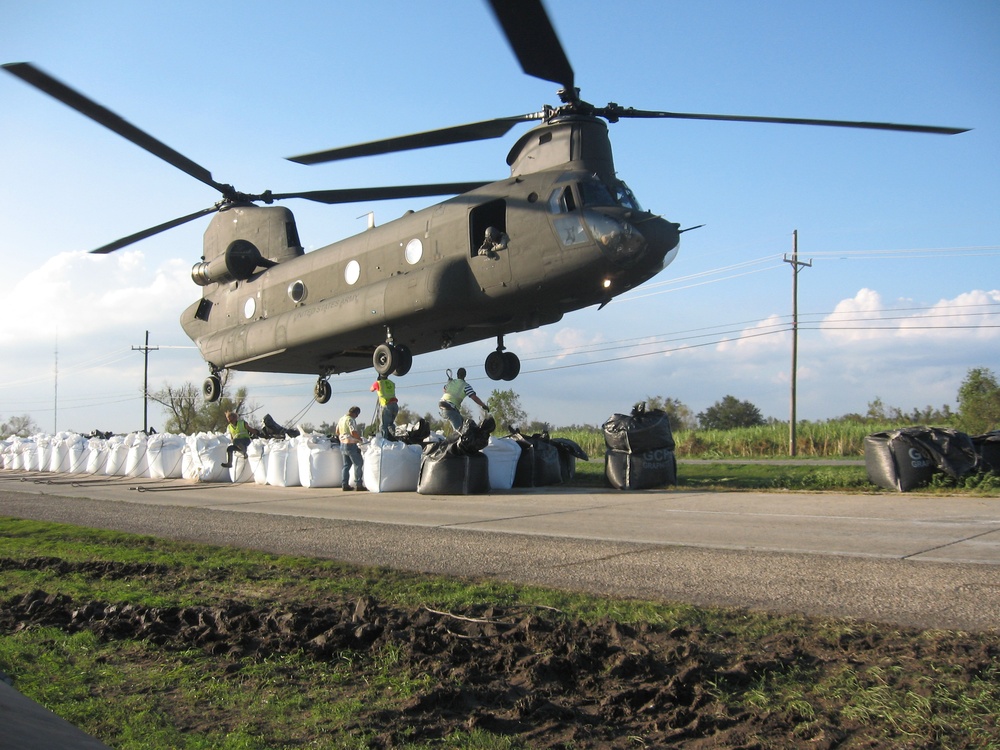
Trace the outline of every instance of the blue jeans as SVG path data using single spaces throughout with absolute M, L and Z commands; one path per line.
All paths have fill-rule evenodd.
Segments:
M 381 408 L 381 429 L 380 433 L 385 440 L 395 440 L 395 433 L 393 428 L 399 409 L 398 403 L 394 402 L 390 402 Z
M 439 412 L 442 417 L 448 420 L 456 431 L 460 430 L 464 422 L 464 420 L 458 408 L 446 401 L 439 402 Z
M 363 459 L 359 445 L 354 443 L 341 443 L 340 447 L 343 459 L 342 486 L 349 485 L 350 471 L 352 464 L 355 468 L 355 486 L 361 486 L 363 483 Z

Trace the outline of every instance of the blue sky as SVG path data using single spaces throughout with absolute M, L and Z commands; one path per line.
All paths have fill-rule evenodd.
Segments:
M 522 360 L 522 375 L 511 384 L 530 416 L 557 424 L 598 423 L 652 394 L 679 399 L 697 413 L 727 395 L 751 401 L 766 415 L 786 420 L 789 409 L 791 267 L 782 261 L 797 229 L 801 260 L 813 260 L 799 275 L 798 416 L 819 420 L 864 410 L 877 397 L 902 409 L 950 404 L 970 367 L 1000 367 L 1000 5 L 989 0 L 900 2 L 629 2 L 548 0 L 547 5 L 586 101 L 675 111 L 887 121 L 971 127 L 971 132 L 951 137 L 812 127 L 685 121 L 624 121 L 611 126 L 617 168 L 644 206 L 686 226 L 707 225 L 684 235 L 678 260 L 645 286 L 606 307 L 567 315 L 561 323 L 506 339 Z M 473 1 L 332 3 L 306 2 L 0 2 L 1 61 L 32 61 L 248 193 L 503 178 L 507 151 L 527 125 L 497 140 L 310 167 L 285 162 L 285 156 L 378 138 L 532 111 L 556 100 L 555 85 L 523 75 L 485 4 Z M 4 324 L 0 329 L 0 418 L 29 413 L 43 430 L 130 430 L 142 427 L 143 337 L 150 330 L 149 388 L 201 382 L 208 370 L 179 327 L 178 314 L 200 294 L 188 274 L 199 257 L 206 218 L 100 259 L 85 252 L 124 235 L 209 206 L 218 198 L 210 189 L 7 74 L 0 77 L 0 230 Z M 307 250 L 362 231 L 370 209 L 380 224 L 431 200 L 335 206 L 289 201 Z M 465 366 L 482 396 L 497 386 L 483 374 L 482 361 L 494 344 L 485 342 L 419 358 L 399 387 L 402 402 L 420 413 L 434 410 L 445 368 Z M 310 406 L 312 377 L 238 374 L 262 413 L 288 422 Z M 333 421 L 353 402 L 368 410 L 370 373 L 334 378 L 332 402 L 306 410 L 306 422 Z M 159 428 L 165 416 L 152 404 L 149 421 Z

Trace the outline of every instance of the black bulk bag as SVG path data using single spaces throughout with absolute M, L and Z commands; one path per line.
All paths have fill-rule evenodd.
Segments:
M 558 484 L 563 481 L 558 450 L 548 439 L 540 435 L 535 435 L 528 437 L 518 434 L 511 435 L 521 447 L 521 451 L 515 471 L 513 486 L 518 487 L 537 487 Z
M 984 472 L 992 472 L 1000 474 L 1000 431 L 991 431 L 993 432 L 971 437 L 972 441 L 978 456 L 980 469 Z
M 623 451 L 641 454 L 648 451 L 666 448 L 672 452 L 675 448 L 675 444 L 670 426 L 668 415 L 661 410 L 655 409 L 646 412 L 646 403 L 642 402 L 633 407 L 631 415 L 615 414 L 605 422 L 603 428 L 606 447 L 612 450 Z
M 864 438 L 865 463 L 869 481 L 879 486 L 904 492 L 926 485 L 936 473 L 941 472 L 955 479 L 974 473 L 980 463 L 971 438 L 966 434 L 953 429 L 918 426 L 869 435 Z
M 427 421 L 423 418 L 419 418 L 416 422 L 404 425 L 394 425 L 394 435 L 395 439 L 409 445 L 420 445 L 430 434 L 430 427 Z
M 488 456 L 484 453 L 466 454 L 457 454 L 426 449 L 421 459 L 418 478 L 417 493 L 422 494 L 460 495 L 488 493 L 490 489 Z
M 566 438 L 552 438 L 551 442 L 558 452 L 562 480 L 564 483 L 572 481 L 575 477 L 577 459 L 587 461 L 590 459 L 584 450 L 573 440 Z
M 677 484 L 676 458 L 674 452 L 665 448 L 639 453 L 607 449 L 605 459 L 605 475 L 611 486 L 617 489 L 630 490 L 657 488 Z
M 488 445 L 489 435 L 495 428 L 495 422 L 492 417 L 488 417 L 478 426 L 471 420 L 466 419 L 459 431 L 451 435 L 447 441 L 428 444 L 424 447 L 419 470 L 417 492 L 421 494 L 479 494 L 488 492 L 490 488 L 488 466 L 488 458 L 481 450 Z

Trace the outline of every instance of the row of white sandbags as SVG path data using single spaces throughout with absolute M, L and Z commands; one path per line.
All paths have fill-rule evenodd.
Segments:
M 146 435 L 140 432 L 101 438 L 88 438 L 77 434 L 37 435 L 30 438 L 13 438 L 0 442 L 0 467 L 13 470 L 40 471 L 155 479 L 182 478 L 205 482 L 253 482 L 278 486 L 335 487 L 341 484 L 343 462 L 339 446 L 327 436 L 305 434 L 291 439 L 251 441 L 245 460 L 237 453 L 231 469 L 220 466 L 227 458 L 228 438 L 218 433 L 201 433 L 191 436 L 164 434 Z M 364 446 L 364 484 L 371 492 L 417 491 L 422 447 L 376 438 Z M 490 484 L 493 489 L 510 489 L 512 485 L 521 447 L 510 438 L 491 439 L 484 452 L 489 460 Z
M 164 449 L 179 442 L 179 449 L 183 447 L 184 436 L 156 435 L 149 438 L 143 433 L 113 436 L 108 439 L 93 437 L 89 438 L 75 433 L 59 433 L 55 435 L 40 434 L 27 438 L 12 437 L 0 443 L 0 461 L 5 469 L 67 473 L 136 476 L 148 476 L 149 454 L 160 457 Z M 169 475 L 164 469 L 156 478 L 163 478 Z
M 327 438 L 303 436 L 285 444 L 298 442 L 294 453 L 279 442 L 253 441 L 248 449 L 246 462 L 238 454 L 231 471 L 231 481 L 238 482 L 253 480 L 257 483 L 283 486 L 336 487 L 341 485 L 343 466 L 342 455 L 336 442 L 330 445 Z M 418 484 L 423 446 L 375 438 L 362 447 L 363 466 L 362 477 L 365 487 L 371 492 L 416 492 Z M 511 438 L 490 439 L 488 447 L 483 450 L 488 459 L 491 489 L 510 489 L 513 485 L 517 464 L 521 451 L 520 445 Z
M 247 453 L 252 462 L 246 462 L 237 454 L 236 466 L 230 470 L 220 465 L 227 460 L 229 439 L 221 433 L 200 433 L 191 436 L 167 434 L 146 435 L 140 432 L 101 438 L 88 438 L 78 434 L 36 435 L 29 438 L 10 438 L 0 448 L 0 460 L 4 469 L 157 479 L 182 478 L 208 482 L 257 481 L 284 486 L 298 486 L 300 473 L 309 481 L 312 477 L 329 487 L 333 480 L 322 479 L 322 467 L 335 455 L 340 460 L 340 450 L 333 451 L 330 439 L 324 436 L 300 436 L 294 439 L 254 440 Z M 268 475 L 265 469 L 268 459 L 273 453 L 272 474 Z M 337 468 L 336 483 L 340 481 L 340 464 Z M 319 472 L 312 469 L 314 461 Z

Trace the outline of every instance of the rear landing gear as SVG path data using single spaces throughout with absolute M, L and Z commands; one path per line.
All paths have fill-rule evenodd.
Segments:
M 406 345 L 398 345 L 390 342 L 377 346 L 373 355 L 373 365 L 377 373 L 382 376 L 393 374 L 400 376 L 407 374 L 412 367 L 413 357 L 412 353 Z
M 503 337 L 499 335 L 497 350 L 490 353 L 485 360 L 485 370 L 488 377 L 493 380 L 501 380 L 510 381 L 515 379 L 520 371 L 520 362 L 518 358 L 513 352 L 505 351 L 503 344 Z

